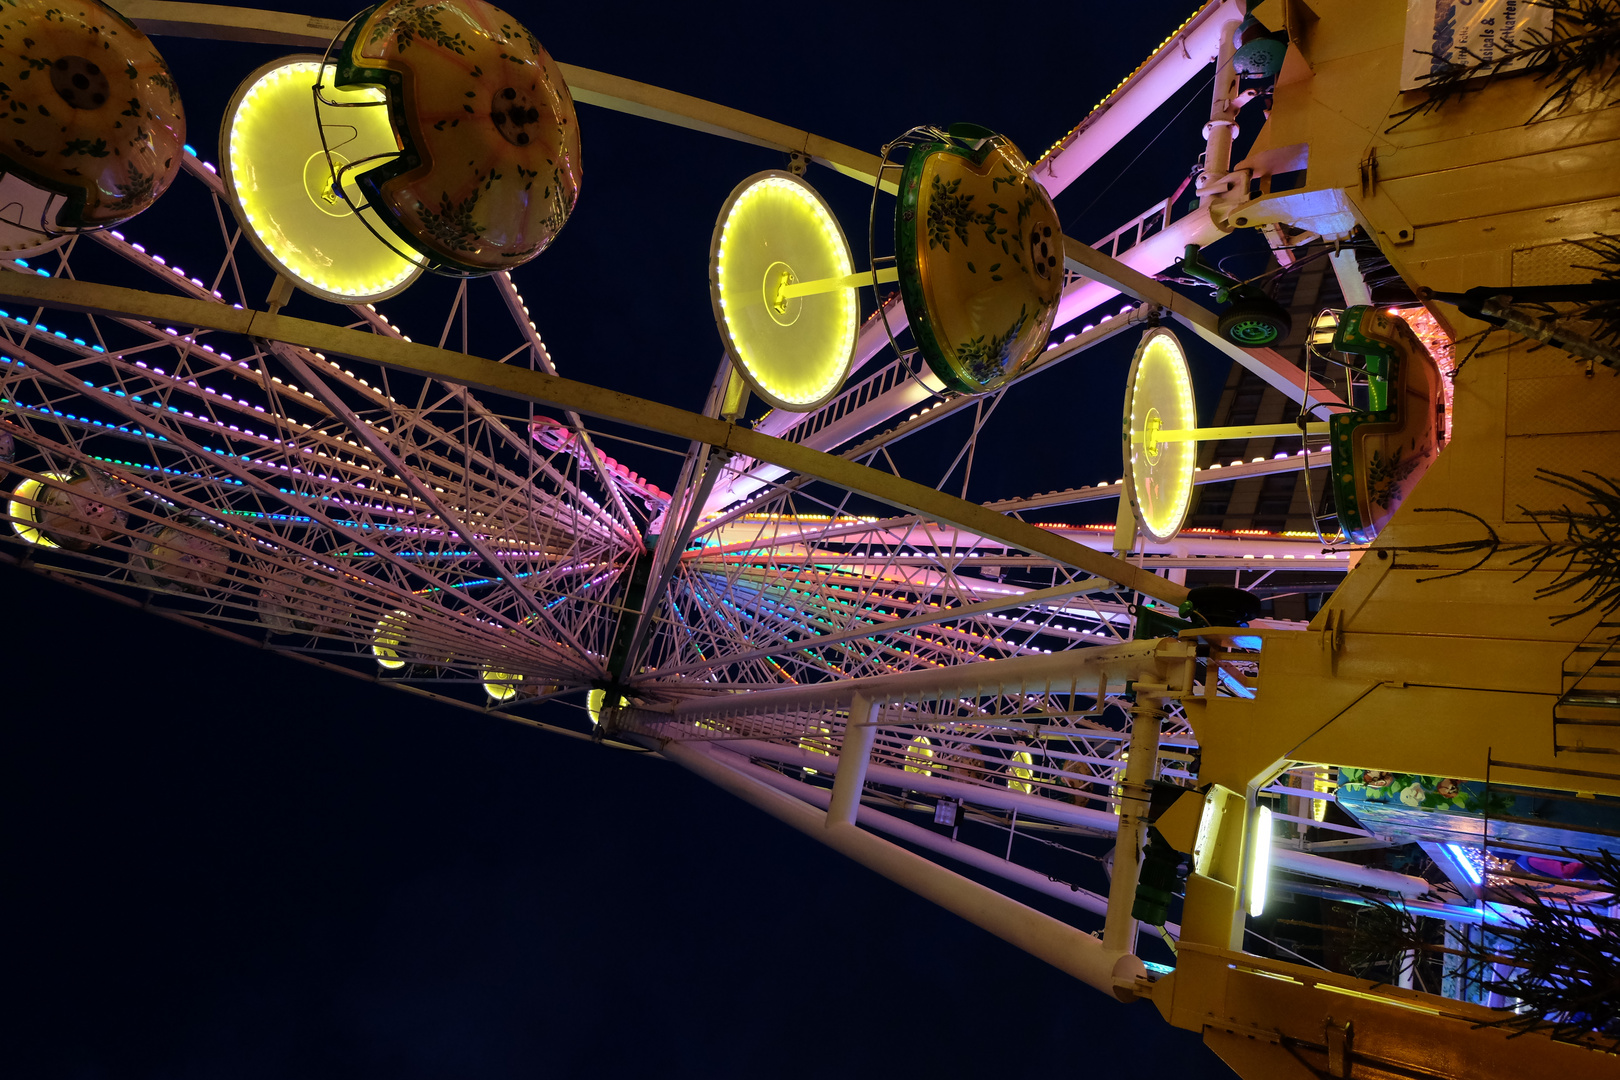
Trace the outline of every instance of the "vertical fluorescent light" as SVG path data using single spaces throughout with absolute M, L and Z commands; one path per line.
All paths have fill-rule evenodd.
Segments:
M 1480 886 L 1484 884 L 1483 878 L 1475 866 L 1466 849 L 1455 843 L 1448 843 L 1446 846 L 1453 858 L 1473 885 Z
M 1263 805 L 1258 808 L 1255 825 L 1255 834 L 1251 842 L 1253 850 L 1250 862 L 1250 871 L 1248 887 L 1248 912 L 1250 916 L 1260 916 L 1264 910 L 1268 888 L 1270 853 L 1272 834 L 1272 814 L 1270 808 Z

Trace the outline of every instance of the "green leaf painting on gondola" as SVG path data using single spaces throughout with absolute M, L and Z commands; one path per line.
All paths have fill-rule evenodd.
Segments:
M 440 205 L 437 211 L 425 204 L 418 204 L 418 214 L 426 231 L 435 239 L 446 246 L 457 250 L 470 251 L 477 250 L 477 241 L 483 230 L 472 216 L 482 189 L 476 189 L 459 203 L 453 205 L 447 193 L 442 195 Z
M 985 336 L 977 336 L 956 349 L 957 359 L 969 376 L 984 384 L 1002 375 L 1007 370 L 1012 346 L 1028 321 L 1027 306 L 1021 308 L 1019 317 L 1004 333 L 990 337 L 987 344 Z
M 950 251 L 950 237 L 952 232 L 963 245 L 969 242 L 968 227 L 974 225 L 988 226 L 993 235 L 995 228 L 995 209 L 980 213 L 973 208 L 974 196 L 957 194 L 962 180 L 943 181 L 936 173 L 932 178 L 926 221 L 929 237 L 929 247 L 941 246 L 946 251 Z

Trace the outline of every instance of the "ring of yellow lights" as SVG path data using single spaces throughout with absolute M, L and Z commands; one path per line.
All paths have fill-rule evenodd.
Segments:
M 754 392 L 775 409 L 804 413 L 824 405 L 839 391 L 852 366 L 859 319 L 858 289 L 844 288 L 773 303 L 773 293 L 782 284 L 853 275 L 853 257 L 845 235 L 827 204 L 811 186 L 789 172 L 769 171 L 750 176 L 734 189 L 722 208 L 712 237 L 710 255 L 710 292 L 716 322 L 730 360 Z
M 319 56 L 295 56 L 267 63 L 248 76 L 232 96 L 221 133 L 221 173 L 232 209 L 252 245 L 266 261 L 304 291 L 326 300 L 348 304 L 373 302 L 397 294 L 422 274 L 422 268 L 399 254 L 375 235 L 347 204 L 322 187 L 330 181 L 317 120 L 318 108 L 337 167 L 398 150 L 380 89 L 341 90 L 332 85 L 332 67 L 328 65 L 323 93 L 329 101 L 369 107 L 340 108 L 316 104 L 312 91 L 322 64 Z M 356 206 L 364 203 L 362 194 L 350 178 L 362 169 L 345 176 L 345 192 Z
M 406 668 L 407 662 L 400 655 L 399 651 L 405 638 L 409 614 L 402 610 L 395 610 L 377 622 L 371 650 L 379 667 L 390 672 Z
M 56 473 L 45 473 L 43 479 L 25 478 L 16 485 L 7 504 L 7 511 L 13 531 L 26 543 L 44 548 L 55 548 L 60 546 L 46 534 L 41 527 L 41 514 L 39 506 L 43 501 L 46 489 L 45 481 L 67 482 L 72 479 L 68 474 Z
M 1185 441 L 1153 443 L 1150 434 L 1159 430 L 1189 430 L 1197 427 L 1197 413 L 1190 368 L 1179 340 L 1170 330 L 1159 326 L 1144 334 L 1133 359 L 1127 381 L 1123 416 L 1124 497 L 1128 497 L 1143 531 L 1156 542 L 1168 542 L 1180 532 L 1189 510 L 1196 464 L 1197 442 Z

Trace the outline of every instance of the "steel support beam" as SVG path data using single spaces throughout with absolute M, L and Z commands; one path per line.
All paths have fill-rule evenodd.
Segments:
M 870 185 L 877 183 L 878 157 L 832 140 L 697 98 L 574 65 L 558 64 L 575 101 L 785 152 L 797 152 L 820 164 Z M 148 34 L 305 47 L 324 51 L 345 25 L 344 21 L 289 13 L 161 0 L 126 0 L 119 5 L 123 14 Z M 884 190 L 894 193 L 894 182 L 884 182 Z
M 1031 590 L 1009 597 L 941 609 L 927 614 L 860 626 L 854 629 L 794 640 L 790 645 L 794 648 L 819 648 L 842 642 L 926 626 L 931 626 L 1020 607 L 1037 606 L 1052 601 L 1105 588 L 1110 583 L 1098 578 L 1087 578 L 1080 581 L 1039 590 Z M 781 652 L 784 646 L 778 644 L 674 668 L 665 668 L 656 674 L 661 678 L 734 664 Z
M 1072 826 L 1104 837 L 1117 832 L 1121 816 L 1034 794 L 1027 795 L 1007 788 L 968 783 L 869 763 L 863 777 L 868 781 L 923 794 L 958 799 L 969 804 L 1009 813 L 1016 811 L 1020 818 Z M 1433 893 L 1435 887 L 1423 878 L 1273 845 L 1272 864 L 1275 870 L 1361 889 L 1374 889 L 1411 900 Z M 823 775 L 837 776 L 840 758 L 806 751 L 792 745 L 754 740 L 727 740 L 710 746 L 711 753 L 721 746 L 730 754 L 802 768 L 812 768 Z M 687 745 L 699 745 L 701 739 Z
M 1093 695 L 1101 688 L 1123 691 L 1127 682 L 1165 683 L 1172 673 L 1179 677 L 1182 666 L 1192 656 L 1193 646 L 1174 639 L 1158 639 L 1107 644 L 1059 653 L 1026 656 L 823 683 L 688 700 L 675 705 L 668 714 L 674 719 L 712 719 L 796 708 L 839 709 L 849 708 L 857 694 L 877 702 L 928 701 L 969 695 L 1068 692 Z
M 744 773 L 727 767 L 697 748 L 673 742 L 661 748 L 665 757 L 883 876 L 1099 990 L 1130 1001 L 1137 980 L 1146 980 L 1146 967 L 1131 953 L 1108 952 L 1099 939 L 848 823 L 832 824 L 824 812 Z
M 432 485 L 425 483 L 370 425 L 363 423 L 311 364 L 298 355 L 295 349 L 276 343 L 271 348 L 288 367 L 322 403 L 440 519 L 448 533 L 464 542 L 481 558 L 492 578 L 500 581 L 519 604 L 549 625 L 576 654 L 580 663 L 589 665 L 590 652 L 571 631 L 556 619 L 498 556 L 488 540 L 466 524 Z
M 186 325 L 284 342 L 603 418 L 765 460 L 994 539 L 1178 606 L 1187 596 L 1185 587 L 1035 526 L 897 476 L 753 432 L 735 424 L 584 383 L 433 347 L 317 322 L 190 299 L 71 280 L 12 274 L 0 278 L 0 296 L 10 301 L 86 313 Z
M 942 856 L 1099 916 L 1106 914 L 1108 900 L 1095 892 L 1056 880 L 1049 876 L 921 826 L 872 806 L 863 805 L 858 808 L 856 823 L 867 829 L 887 834 L 907 844 Z M 704 750 L 718 762 L 817 807 L 824 808 L 831 804 L 831 794 L 826 788 L 799 782 L 779 772 L 756 765 L 743 756 L 711 745 Z M 1141 936 L 1157 941 L 1156 928 L 1142 928 Z M 1167 922 L 1165 929 L 1174 937 L 1179 937 L 1180 925 Z
M 877 730 L 879 705 L 857 694 L 850 707 L 840 754 L 840 762 L 846 764 L 837 773 L 827 809 L 827 827 L 855 824 Z
M 586 453 L 599 482 L 619 516 L 627 535 L 637 547 L 644 547 L 644 541 L 621 491 L 607 468 L 602 455 L 578 414 L 570 410 L 565 412 L 570 426 Z M 492 275 L 497 289 L 515 323 L 523 334 L 533 356 L 549 374 L 558 374 L 555 364 L 543 342 L 523 300 L 517 290 L 509 272 Z
M 1067 236 L 1064 241 L 1064 259 L 1068 268 L 1108 287 L 1156 304 L 1193 332 L 1251 371 L 1293 401 L 1300 402 L 1308 397 L 1313 409 L 1324 407 L 1343 408 L 1344 403 L 1336 393 L 1272 349 L 1244 349 L 1228 341 L 1219 333 L 1217 314 L 1179 294 L 1166 285 Z
M 1243 19 L 1243 5 L 1236 0 L 1211 0 L 1172 34 L 1136 70 L 1116 87 L 1071 131 L 1036 162 L 1036 177 L 1053 196 L 1064 190 L 1216 59 L 1220 49 L 1220 33 L 1229 21 Z
M 1120 792 L 1118 829 L 1103 938 L 1105 949 L 1127 948 L 1136 940 L 1137 923 L 1133 911 L 1139 880 L 1142 849 L 1145 843 L 1152 782 L 1157 777 L 1161 716 L 1161 699 L 1139 684 L 1137 700 L 1132 710 L 1132 729 Z

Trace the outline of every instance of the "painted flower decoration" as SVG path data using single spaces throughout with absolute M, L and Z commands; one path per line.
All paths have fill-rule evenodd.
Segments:
M 358 176 L 358 184 L 385 224 L 441 272 L 481 274 L 512 268 L 532 258 L 550 244 L 573 210 L 580 184 L 580 143 L 573 101 L 560 70 L 531 32 L 502 10 L 480 0 L 392 0 L 379 5 L 357 22 L 343 44 L 335 82 L 345 88 L 370 86 L 382 89 L 401 150 L 399 156 Z
M 35 204 L 19 199 L 23 221 L 4 213 L 9 225 L 37 234 L 117 225 L 141 212 L 166 190 L 180 169 L 186 129 L 180 97 L 168 66 L 146 35 L 112 9 L 96 0 L 81 0 L 65 5 L 44 0 L 10 0 L 0 31 L 0 116 L 6 120 L 0 140 L 0 159 L 8 180 L 22 178 L 49 195 Z

